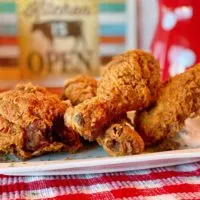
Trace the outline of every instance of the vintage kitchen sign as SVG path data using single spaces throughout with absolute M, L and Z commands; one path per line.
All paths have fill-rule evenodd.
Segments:
M 73 75 L 79 73 L 90 74 L 94 75 L 98 74 L 99 64 L 98 48 L 97 1 L 93 0 L 34 0 L 16 0 L 18 10 L 20 39 L 19 41 L 20 47 L 20 64 L 22 67 L 22 71 L 23 77 L 27 79 L 34 78 L 55 77 L 64 77 Z

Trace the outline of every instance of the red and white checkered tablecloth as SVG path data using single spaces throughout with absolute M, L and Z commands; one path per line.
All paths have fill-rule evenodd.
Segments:
M 4 200 L 21 199 L 53 199 L 57 200 L 74 199 L 106 200 L 119 199 L 148 199 L 164 200 L 187 199 L 200 199 L 200 162 L 197 163 L 187 164 L 177 166 L 134 171 L 115 173 L 94 174 L 84 175 L 53 176 L 26 177 L 10 176 L 0 175 L 0 199 Z

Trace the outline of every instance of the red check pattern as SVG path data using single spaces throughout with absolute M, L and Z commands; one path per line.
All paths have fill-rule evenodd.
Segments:
M 159 200 L 163 199 L 167 200 L 184 199 L 200 199 L 200 162 L 195 163 L 169 167 L 160 168 L 114 173 L 95 174 L 83 175 L 53 176 L 27 177 L 11 176 L 0 175 L 0 199 L 6 200 L 19 199 L 17 200 L 28 199 L 63 200 L 68 199 L 100 200 L 125 199 L 136 199 Z

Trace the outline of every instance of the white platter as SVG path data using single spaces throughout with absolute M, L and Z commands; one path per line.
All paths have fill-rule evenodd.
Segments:
M 144 169 L 157 167 L 168 166 L 179 164 L 189 163 L 197 161 L 200 161 L 200 148 L 171 151 L 162 152 L 154 153 L 147 153 L 138 155 L 118 157 L 109 157 L 103 150 L 103 149 L 93 144 L 91 147 L 84 150 L 80 152 L 75 154 L 59 153 L 46 155 L 23 162 L 18 161 L 12 162 L 10 160 L 6 162 L 4 161 L 0 161 L 0 174 L 13 175 L 27 176 L 42 175 L 65 175 L 94 173 L 113 172 L 132 170 Z

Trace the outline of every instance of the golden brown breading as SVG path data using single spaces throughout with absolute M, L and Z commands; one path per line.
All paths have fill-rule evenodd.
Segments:
M 51 152 L 65 150 L 77 150 L 80 146 L 80 142 L 78 137 L 75 133 L 71 132 L 66 133 L 63 117 L 65 110 L 70 106 L 69 103 L 61 102 L 57 95 L 55 95 L 49 92 L 44 88 L 34 86 L 30 84 L 24 85 L 19 85 L 13 90 L 8 91 L 0 94 L 0 153 L 15 153 L 17 156 L 25 159 L 33 156 L 42 154 L 46 152 Z M 76 142 L 72 143 L 71 137 L 76 138 Z M 60 141 L 62 141 L 66 140 L 66 144 L 62 144 Z M 69 136 L 69 145 L 67 142 Z
M 159 64 L 152 55 L 148 53 L 141 50 L 131 50 L 133 51 L 128 51 L 120 55 L 114 57 L 111 62 L 107 65 L 103 71 L 102 76 L 99 82 L 98 81 L 97 95 L 109 96 L 117 96 L 120 101 L 127 107 L 133 107 L 132 110 L 145 107 L 149 105 L 156 100 L 159 91 L 160 85 L 160 68 Z
M 130 123 L 129 124 L 128 119 L 124 118 L 123 120 L 118 120 L 110 126 L 105 130 L 103 132 L 96 140 L 104 149 L 106 151 L 111 155 L 114 156 L 130 155 L 140 153 L 144 151 L 144 143 L 142 139 L 134 129 Z M 65 87 L 65 91 L 63 96 L 64 98 L 62 99 L 67 99 L 71 101 L 73 105 L 76 105 L 85 101 L 85 100 L 90 99 L 95 96 L 96 96 L 96 89 L 97 83 L 96 79 L 86 76 L 80 75 L 67 81 Z
M 171 138 L 167 138 L 165 139 L 156 146 L 155 149 L 157 151 L 164 151 L 175 150 L 180 149 L 181 145 L 178 141 L 175 141 L 173 137 Z
M 116 122 L 118 123 L 113 123 L 105 132 L 98 137 L 97 136 L 97 141 L 104 149 L 107 153 L 113 156 L 120 156 L 138 154 L 143 152 L 144 150 L 144 142 L 140 135 L 136 132 L 132 126 L 128 121 L 127 119 L 123 119 L 123 120 Z
M 110 155 L 115 156 L 130 155 L 140 153 L 144 151 L 144 143 L 142 139 L 134 129 L 127 118 L 122 119 L 124 120 L 118 120 L 114 123 L 110 125 L 107 129 L 102 131 L 102 133 L 96 140 Z M 90 77 L 80 75 L 67 81 L 67 83 L 65 87 L 64 99 L 69 99 L 72 103 L 72 104 L 76 105 L 88 99 L 90 99 L 95 96 L 96 96 L 96 89 L 97 81 L 94 79 Z
M 66 100 L 70 100 L 72 104 L 74 106 L 83 102 L 84 101 L 93 97 L 96 96 L 97 84 L 97 83 L 96 79 L 90 76 L 83 75 L 79 75 L 75 77 L 70 79 L 65 82 L 64 92 L 62 98 L 62 99 Z
M 111 122 L 107 121 L 114 115 L 110 112 L 108 112 L 110 108 L 110 104 L 107 104 L 107 99 L 103 99 L 98 97 L 93 97 L 95 98 L 89 99 L 78 105 L 74 107 L 70 107 L 66 112 L 64 117 L 65 119 L 65 124 L 69 129 L 77 132 L 86 139 L 93 140 L 93 142 L 100 133 L 105 129 L 104 125 L 106 125 Z
M 65 115 L 65 124 L 71 129 L 77 132 L 86 139 L 91 140 L 95 140 L 100 135 L 102 130 L 113 120 L 131 110 L 137 110 L 148 106 L 155 101 L 160 84 L 160 70 L 159 65 L 155 59 L 148 53 L 138 50 L 130 51 L 115 57 L 105 68 L 97 88 L 97 96 L 83 102 L 73 108 L 68 109 Z
M 187 71 L 172 78 L 164 84 L 162 89 L 161 89 L 159 97 L 155 106 L 145 111 L 139 112 L 136 117 L 136 129 L 142 136 L 147 146 L 164 139 L 167 137 L 172 137 L 183 128 L 184 122 L 192 113 L 198 111 L 200 108 L 200 65 L 197 65 Z

